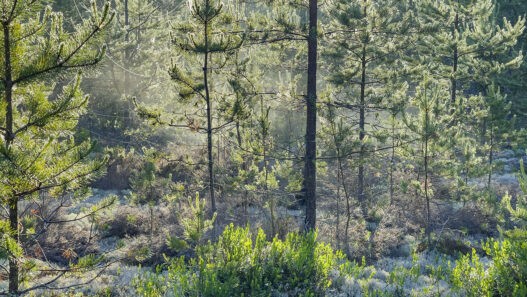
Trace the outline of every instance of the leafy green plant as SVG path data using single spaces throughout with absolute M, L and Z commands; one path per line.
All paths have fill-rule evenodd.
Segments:
M 402 266 L 395 267 L 390 273 L 387 282 L 395 287 L 394 294 L 397 296 L 404 295 L 404 286 L 406 282 L 412 281 L 416 281 L 421 274 L 421 267 L 419 263 L 419 256 L 415 251 L 412 255 L 412 264 L 410 268 L 406 268 Z
M 261 229 L 255 234 L 250 232 L 249 227 L 241 228 L 231 224 L 224 231 L 216 243 L 209 243 L 196 246 L 196 257 L 186 262 L 183 257 L 167 259 L 166 268 L 166 274 L 162 274 L 159 268 L 157 274 L 143 273 L 134 280 L 136 291 L 143 296 L 161 296 L 169 292 L 176 296 L 270 296 L 274 293 L 281 292 L 298 296 L 318 296 L 333 284 L 330 272 L 338 270 L 345 261 L 342 253 L 333 251 L 328 244 L 317 242 L 317 235 L 315 231 L 305 234 L 290 233 L 284 241 L 275 237 L 271 242 L 267 241 L 266 235 Z M 162 283 L 168 284 L 163 288 Z
M 196 193 L 195 199 L 189 198 L 188 203 L 191 209 L 192 217 L 188 218 L 184 218 L 181 223 L 182 223 L 184 230 L 184 234 L 185 240 L 194 246 L 199 246 L 202 242 L 205 233 L 213 228 L 214 223 L 216 216 L 214 212 L 212 219 L 207 219 L 206 216 L 205 201 L 200 199 L 199 193 Z
M 510 196 L 506 195 L 502 201 L 504 207 L 509 213 L 514 224 L 514 228 L 510 230 L 501 230 L 504 237 L 502 240 L 491 239 L 487 241 L 483 247 L 487 255 L 493 259 L 487 270 L 474 250 L 471 255 L 465 255 L 458 260 L 452 274 L 452 282 L 455 289 L 463 292 L 469 296 L 527 296 L 527 242 L 524 241 L 527 236 L 526 224 L 527 222 L 527 201 L 525 196 L 519 196 L 514 206 L 512 205 Z M 523 192 L 527 194 L 527 176 L 525 173 L 523 162 L 520 162 L 520 172 L 518 179 Z
M 145 272 L 139 273 L 137 277 L 132 280 L 132 285 L 136 288 L 136 292 L 138 296 L 151 297 L 158 296 L 162 296 L 167 290 L 164 276 L 160 274 L 158 269 L 157 273 L 151 272 Z M 178 296 L 183 296 L 181 295 L 175 295 Z
M 452 273 L 452 282 L 456 291 L 463 291 L 468 296 L 492 296 L 491 283 L 488 275 L 483 264 L 480 259 L 475 250 L 473 250 L 471 254 L 463 255 L 456 263 L 456 265 Z

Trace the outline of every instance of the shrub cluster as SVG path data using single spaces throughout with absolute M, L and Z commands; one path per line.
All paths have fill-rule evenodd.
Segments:
M 481 260 L 475 252 L 463 256 L 456 262 L 456 266 L 452 274 L 452 279 L 453 287 L 468 296 L 478 297 L 483 296 L 527 296 L 527 243 L 525 240 L 527 232 L 521 230 L 521 236 L 518 234 L 512 236 L 501 241 L 495 240 L 490 240 L 486 243 L 484 248 L 486 253 L 492 258 L 492 262 L 486 267 L 485 263 Z
M 271 241 L 267 241 L 265 233 L 260 229 L 255 236 L 250 232 L 248 227 L 241 228 L 230 225 L 225 230 L 216 243 L 210 243 L 196 247 L 196 257 L 186 262 L 183 257 L 168 259 L 166 265 L 158 267 L 157 273 L 142 273 L 133 282 L 138 295 L 143 296 L 268 296 L 275 293 L 285 293 L 291 296 L 319 296 L 332 285 L 330 275 L 345 259 L 342 253 L 336 252 L 327 244 L 316 241 L 317 236 L 316 231 L 304 234 L 292 233 L 288 234 L 285 240 L 275 238 Z

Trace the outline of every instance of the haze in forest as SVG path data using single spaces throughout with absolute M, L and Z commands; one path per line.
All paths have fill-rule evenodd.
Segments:
M 0 9 L 0 296 L 527 296 L 527 176 L 525 172 L 527 113 L 525 0 L 330 0 L 225 1 L 215 0 L 4 0 Z

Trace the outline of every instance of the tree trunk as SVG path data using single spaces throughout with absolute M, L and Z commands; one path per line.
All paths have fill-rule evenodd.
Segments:
M 268 129 L 267 125 L 268 117 L 268 109 L 267 112 L 264 106 L 263 97 L 260 98 L 261 126 L 262 131 L 261 136 L 263 155 L 263 166 L 265 183 L 264 184 L 264 195 L 265 201 L 269 201 L 269 206 L 271 221 L 271 230 L 273 238 L 277 232 L 275 222 L 276 222 L 275 213 L 275 202 L 274 197 L 270 197 L 269 192 L 269 187 L 268 183 L 269 177 L 269 163 L 267 154 L 268 154 Z
M 317 0 L 309 0 L 309 25 L 308 48 L 307 94 L 306 102 L 307 106 L 306 135 L 305 143 L 306 141 L 305 166 L 304 173 L 305 195 L 306 207 L 305 230 L 314 230 L 316 227 L 316 133 L 317 109 L 316 105 L 317 97 L 317 37 L 318 5 Z
M 129 15 L 129 9 L 128 0 L 124 0 L 124 18 L 126 34 L 125 35 L 125 48 L 124 55 L 125 53 L 124 65 L 127 66 L 130 60 L 131 57 L 129 45 L 130 36 L 129 38 L 130 33 L 129 28 L 130 28 Z M 128 72 L 125 68 L 124 73 L 124 87 L 123 85 L 124 94 L 125 98 L 130 95 L 129 93 L 130 77 L 129 70 Z
M 494 141 L 494 136 L 493 131 L 494 131 L 492 126 L 491 124 L 490 131 L 490 146 L 488 160 L 489 160 L 488 165 L 489 163 L 489 170 L 487 184 L 487 189 L 489 197 L 489 201 L 493 201 L 490 199 L 492 198 L 491 185 L 493 170 L 492 166 L 493 166 L 494 157 L 493 153 Z
M 9 148 L 14 139 L 13 130 L 13 108 L 12 104 L 13 90 L 13 84 L 11 58 L 10 22 L 8 21 L 2 22 L 4 39 L 4 57 L 5 77 L 3 82 L 5 90 L 6 116 L 5 122 L 6 128 L 4 139 L 5 145 L 5 151 L 9 153 Z M 18 215 L 18 198 L 15 196 L 8 198 L 9 208 L 9 215 L 10 231 L 12 232 L 10 235 L 13 240 L 18 243 L 19 239 L 19 231 L 18 226 L 19 222 Z M 18 260 L 13 256 L 9 256 L 9 294 L 15 296 L 18 294 L 19 282 L 19 273 Z
M 454 47 L 453 54 L 453 75 L 451 79 L 451 103 L 454 107 L 456 99 L 457 85 L 457 83 L 456 74 L 458 70 L 459 54 L 458 50 L 458 46 L 457 43 Z M 452 34 L 452 38 L 457 38 L 455 37 L 459 31 L 459 16 L 457 12 L 455 16 L 455 17 L 453 33 Z M 454 111 L 454 109 L 451 110 Z
M 214 192 L 214 176 L 213 167 L 214 163 L 213 156 L 213 143 L 212 136 L 213 132 L 212 127 L 212 107 L 209 89 L 208 76 L 209 48 L 209 22 L 205 20 L 204 24 L 204 28 L 205 48 L 203 65 L 204 82 L 205 96 L 207 116 L 207 145 L 208 165 L 209 185 L 210 205 L 211 203 L 210 216 L 211 218 L 216 211 L 216 204 Z M 207 1 L 206 6 L 207 11 L 210 5 Z
M 428 173 L 429 167 L 429 158 L 428 154 L 429 146 L 429 110 L 428 101 L 427 101 L 425 120 L 425 132 L 424 155 L 424 189 L 426 205 L 426 222 L 425 233 L 427 237 L 428 247 L 431 248 L 431 216 L 430 207 L 429 186 L 428 179 L 429 171 Z
M 394 181 L 393 177 L 395 169 L 395 122 L 396 118 L 395 114 L 393 115 L 392 116 L 392 146 L 391 150 L 390 171 L 389 181 L 390 191 L 390 205 L 393 205 L 394 201 Z
M 340 240 L 341 242 L 340 235 L 340 202 L 341 198 L 340 187 L 341 183 L 340 178 L 340 172 L 337 172 L 337 191 L 336 196 L 337 194 L 336 201 L 336 217 L 335 238 L 335 247 L 340 250 Z
M 349 226 L 351 218 L 351 213 L 350 198 L 348 192 L 344 175 L 344 170 L 342 162 L 341 149 L 341 143 L 338 136 L 342 133 L 336 126 L 335 119 L 332 113 L 330 121 L 337 158 L 337 200 L 336 223 L 336 245 L 339 249 L 341 245 L 340 228 L 340 204 L 341 196 L 340 191 L 341 187 L 342 187 L 346 200 L 346 219 L 344 235 L 344 241 L 347 253 L 349 254 L 349 247 L 348 243 L 349 239 Z
M 244 186 L 243 196 L 243 200 L 242 204 L 243 204 L 244 225 L 246 225 L 249 223 L 248 214 L 249 199 L 248 195 L 248 191 Z M 237 144 L 239 148 L 243 148 L 243 139 L 242 139 L 240 123 L 239 121 L 236 121 L 236 134 Z M 242 169 L 242 170 L 246 171 L 247 169 L 247 163 L 244 158 L 241 165 Z
M 341 180 L 344 193 L 346 200 L 346 214 L 345 233 L 344 242 L 345 240 L 346 251 L 348 255 L 350 255 L 349 244 L 349 230 L 351 218 L 351 204 L 350 197 L 346 183 L 344 177 L 344 171 L 342 163 L 342 160 L 339 156 L 338 160 L 339 168 L 340 180 Z
M 357 191 L 357 196 L 362 212 L 364 218 L 366 219 L 367 213 L 365 204 L 364 183 L 364 168 L 365 148 L 364 144 L 365 134 L 365 100 L 366 78 L 366 68 L 367 64 L 366 57 L 366 46 L 364 45 L 362 49 L 361 64 L 360 105 L 359 103 L 359 139 L 360 143 L 359 164 L 358 170 Z

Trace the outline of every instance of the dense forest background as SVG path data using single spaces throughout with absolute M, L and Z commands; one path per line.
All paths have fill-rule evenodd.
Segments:
M 527 296 L 527 176 L 523 168 L 526 152 L 527 105 L 525 0 L 351 0 L 183 1 L 155 0 L 7 0 L 0 3 L 0 94 L 0 296 Z

